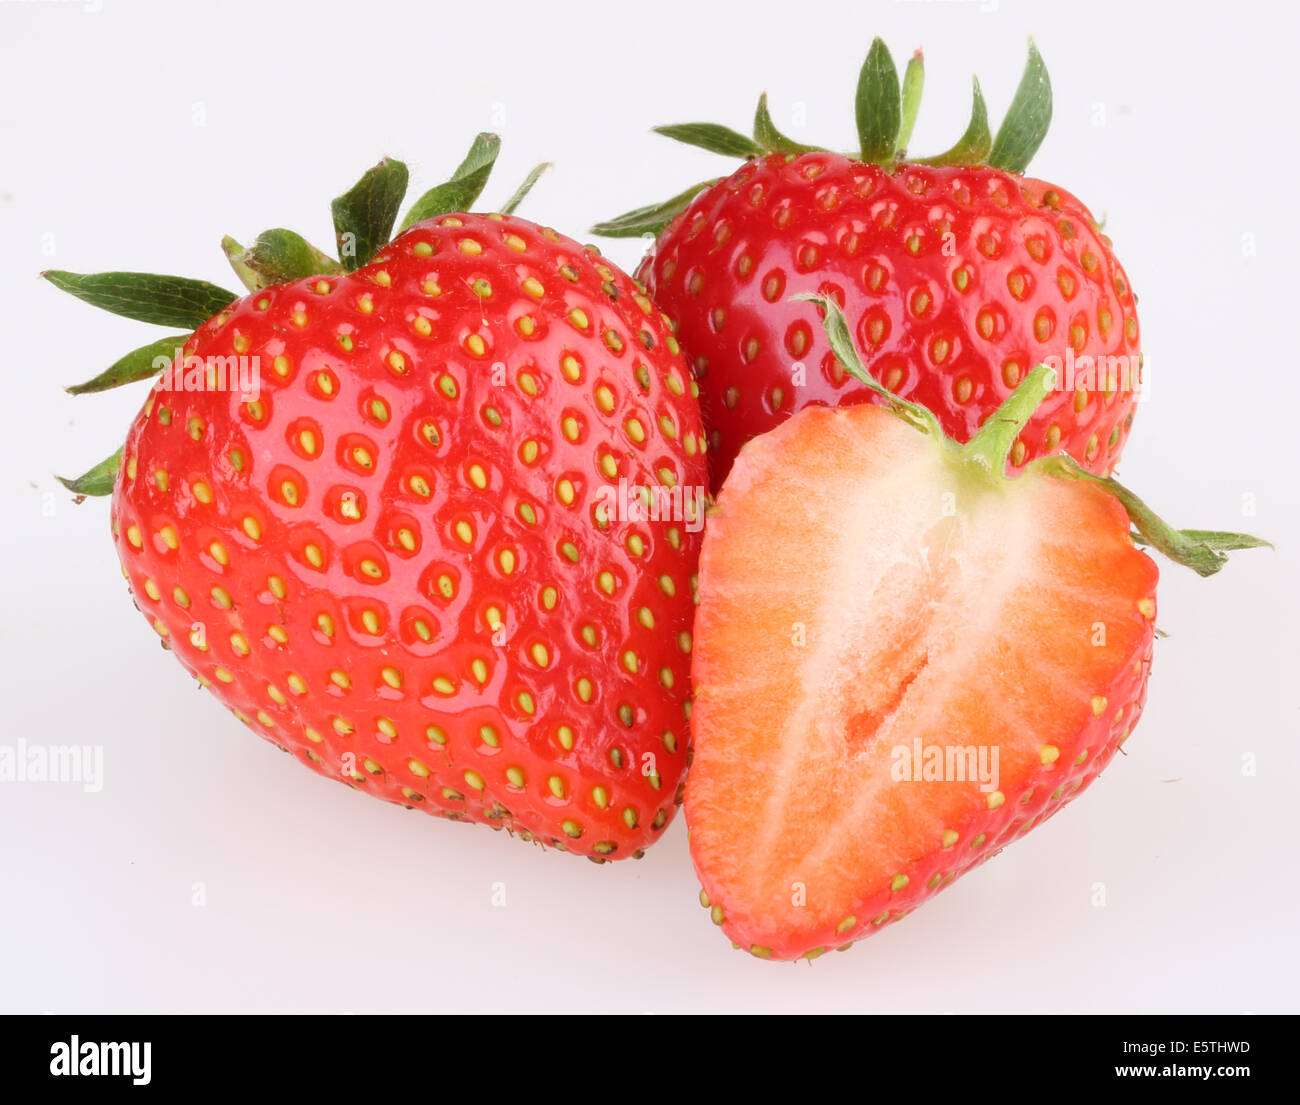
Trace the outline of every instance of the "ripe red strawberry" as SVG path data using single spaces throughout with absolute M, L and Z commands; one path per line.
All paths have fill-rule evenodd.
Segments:
M 700 565 L 700 605 L 695 625 L 694 759 L 685 794 L 692 853 L 703 886 L 702 901 L 733 941 L 761 958 L 811 957 L 861 938 L 898 919 L 1067 804 L 1103 769 L 1141 716 L 1153 645 L 1157 568 L 1130 540 L 1130 516 L 1146 541 L 1205 575 L 1220 568 L 1226 550 L 1260 543 L 1242 535 L 1172 531 L 1115 481 L 1088 474 L 1064 454 L 1039 460 L 1012 480 L 1004 475 L 1006 454 L 1040 399 L 1049 369 L 1032 371 L 979 435 L 962 448 L 945 436 L 926 408 L 882 394 L 903 417 L 875 405 L 808 409 L 745 448 L 733 468 L 709 522 Z M 851 374 L 868 381 L 841 316 L 832 308 L 826 331 Z
M 1108 475 L 1119 458 L 1132 422 L 1141 354 L 1135 297 L 1107 239 L 1086 207 L 1066 190 L 1022 175 L 1046 131 L 1052 105 L 1047 73 L 1032 44 L 1024 81 L 995 141 L 977 80 L 971 128 L 949 153 L 920 162 L 905 153 L 922 85 L 919 53 L 909 64 L 902 91 L 888 50 L 877 40 L 863 69 L 857 98 L 862 153 L 852 157 L 799 145 L 777 132 L 761 100 L 752 140 L 725 128 L 699 123 L 658 129 L 693 145 L 749 160 L 735 174 L 594 228 L 609 235 L 659 234 L 637 274 L 670 317 L 699 380 L 715 489 L 725 477 L 741 445 L 806 406 L 871 401 L 873 393 L 845 375 L 829 349 L 810 306 L 791 297 L 804 291 L 833 296 L 845 309 L 872 375 L 896 393 L 928 406 L 955 440 L 967 441 L 1034 365 L 1059 358 L 1059 390 L 1042 405 L 1011 450 L 1011 468 L 1063 449 L 1091 471 Z
M 186 375 L 164 373 L 130 429 L 116 477 L 112 530 L 136 603 L 180 662 L 252 729 L 319 772 L 379 797 L 452 819 L 482 822 L 599 860 L 640 855 L 673 816 L 686 764 L 693 579 L 705 482 L 702 430 L 688 370 L 664 321 L 640 288 L 591 249 L 513 215 L 459 213 L 476 199 L 497 150 L 494 136 L 482 136 L 456 177 L 415 204 L 406 231 L 384 246 L 406 183 L 401 163 L 384 162 L 335 207 L 344 266 L 283 231 L 268 233 L 250 252 L 227 246 L 253 293 L 241 298 L 195 282 L 153 277 L 47 275 L 82 297 L 152 321 L 201 320 L 184 345 Z M 211 358 L 258 359 L 261 391 L 254 395 L 219 388 L 201 365 Z M 617 497 L 620 480 L 654 498 L 649 518 Z M 139 354 L 134 370 L 109 370 L 114 379 L 157 371 Z M 73 489 L 107 490 L 103 471 Z

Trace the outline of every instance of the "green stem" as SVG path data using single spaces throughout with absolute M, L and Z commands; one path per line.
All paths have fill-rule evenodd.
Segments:
M 1014 442 L 1043 400 L 1055 385 L 1056 375 L 1048 366 L 1041 364 L 1035 367 L 984 423 L 978 431 L 961 449 L 962 457 L 998 476 L 1003 475 Z
M 1125 509 L 1143 541 L 1174 562 L 1190 568 L 1203 577 L 1217 573 L 1229 559 L 1225 552 L 1249 548 L 1273 547 L 1270 542 L 1247 534 L 1215 531 L 1179 530 L 1170 525 L 1133 492 L 1112 478 L 1097 476 L 1085 470 L 1071 456 L 1061 454 L 1042 458 L 1029 467 L 1054 477 L 1098 484 L 1116 499 Z
M 941 444 L 949 441 L 935 416 L 927 407 L 902 398 L 871 376 L 859 356 L 841 308 L 831 299 L 812 293 L 798 293 L 790 299 L 810 302 L 820 307 L 824 313 L 823 326 L 833 352 L 846 372 L 872 391 L 884 398 L 892 411 L 913 426 L 932 437 Z

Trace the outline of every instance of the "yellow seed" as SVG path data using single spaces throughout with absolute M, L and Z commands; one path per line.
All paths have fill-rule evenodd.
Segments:
M 1046 765 L 1052 764 L 1059 758 L 1060 752 L 1058 747 L 1053 745 L 1045 745 L 1040 748 L 1040 760 L 1041 764 Z

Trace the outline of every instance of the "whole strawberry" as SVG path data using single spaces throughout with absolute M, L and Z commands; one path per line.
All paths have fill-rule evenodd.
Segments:
M 468 215 L 496 155 L 497 139 L 483 134 L 454 178 L 416 202 L 396 239 L 386 242 L 407 184 L 404 165 L 384 161 L 334 206 L 342 265 L 287 231 L 268 231 L 249 251 L 228 240 L 227 253 L 252 293 L 240 298 L 196 281 L 127 274 L 47 276 L 82 298 L 147 322 L 198 324 L 194 332 L 144 347 L 80 390 L 92 390 L 155 373 L 183 343 L 132 425 L 123 452 L 70 487 L 104 493 L 114 479 L 113 532 L 135 602 L 182 664 L 254 731 L 320 772 L 379 797 L 452 819 L 481 822 L 598 860 L 640 855 L 674 815 L 686 764 L 693 579 L 704 502 L 704 440 L 689 372 L 660 314 L 632 280 L 577 243 L 510 214 Z
M 995 140 L 977 80 L 970 128 L 953 148 L 937 157 L 913 160 L 905 151 L 919 103 L 923 72 L 919 52 L 909 63 L 901 86 L 887 48 L 877 39 L 861 72 L 857 100 L 860 153 L 848 156 L 797 144 L 777 131 L 761 98 L 751 139 L 723 127 L 697 123 L 659 128 L 661 134 L 748 161 L 732 176 L 700 185 L 658 207 L 642 208 L 594 229 L 610 236 L 659 235 L 637 274 L 670 317 L 699 379 L 715 489 L 725 477 L 741 445 L 805 406 L 873 401 L 872 392 L 842 372 L 809 305 L 791 298 L 803 291 L 831 296 L 842 305 L 873 377 L 898 394 L 928 406 L 951 437 L 966 442 L 1036 363 L 1047 363 L 1058 371 L 1057 391 L 1037 412 L 1011 448 L 1012 471 L 1037 457 L 1064 450 L 1098 475 L 1111 472 L 1123 449 L 1134 412 L 1141 359 L 1135 297 L 1107 239 L 1086 207 L 1066 190 L 1022 175 L 1048 128 L 1052 99 L 1046 70 L 1033 44 L 1024 78 Z

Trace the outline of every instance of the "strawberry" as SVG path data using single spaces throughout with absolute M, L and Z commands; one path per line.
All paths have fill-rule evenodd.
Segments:
M 919 101 L 923 70 L 919 52 L 908 65 L 901 89 L 889 50 L 877 39 L 863 68 L 858 89 L 859 155 L 847 156 L 797 144 L 777 131 L 761 98 L 751 139 L 724 127 L 694 123 L 657 129 L 670 137 L 748 161 L 735 173 L 596 227 L 597 234 L 659 236 L 637 273 L 670 317 L 699 379 L 716 490 L 745 442 L 810 404 L 842 405 L 877 399 L 873 392 L 841 371 L 808 304 L 791 298 L 802 291 L 833 296 L 846 312 L 871 374 L 895 393 L 929 407 L 952 438 L 967 442 L 1033 366 L 1043 361 L 1058 369 L 1058 390 L 1042 404 L 1010 451 L 1011 469 L 1063 449 L 1090 471 L 1108 475 L 1121 455 L 1133 417 L 1141 359 L 1135 297 L 1108 240 L 1085 205 L 1060 187 L 1022 175 L 1046 132 L 1051 112 L 1050 80 L 1031 42 L 1029 62 L 1010 111 L 994 140 L 977 79 L 970 127 L 954 148 L 932 159 L 911 159 L 905 151 Z
M 252 730 L 315 770 L 369 794 L 450 819 L 480 822 L 599 861 L 641 855 L 675 813 L 687 759 L 692 592 L 705 482 L 702 427 L 688 369 L 666 324 L 638 284 L 577 242 L 510 214 L 468 214 L 496 155 L 496 136 L 482 135 L 454 178 L 415 203 L 398 237 L 385 244 L 407 183 L 402 164 L 384 161 L 334 206 L 342 264 L 287 231 L 268 231 L 248 251 L 227 239 L 227 253 L 251 292 L 241 298 L 201 282 L 132 274 L 45 274 L 73 294 L 131 317 L 197 329 L 139 350 L 77 391 L 156 374 L 158 349 L 183 344 L 183 355 L 157 379 L 118 456 L 69 485 L 80 493 L 113 490 L 112 531 L 135 602 L 179 662 Z M 252 390 L 238 371 L 260 365 Z
M 806 409 L 742 450 L 711 515 L 702 553 L 693 663 L 695 752 L 685 795 L 691 850 L 712 918 L 736 944 L 763 958 L 813 958 L 893 923 L 1073 800 L 1105 767 L 1141 717 L 1153 647 L 1158 567 L 1130 538 L 1130 519 L 1145 542 L 1205 575 L 1219 570 L 1227 550 L 1262 544 L 1244 535 L 1171 530 L 1117 482 L 1090 474 L 1063 453 L 1031 463 L 1014 479 L 1005 476 L 1005 458 L 1050 384 L 1051 369 L 1038 365 L 967 445 L 954 443 L 927 408 L 878 390 L 886 405 Z M 849 326 L 830 300 L 822 300 L 829 344 L 852 376 L 877 389 L 854 350 Z

